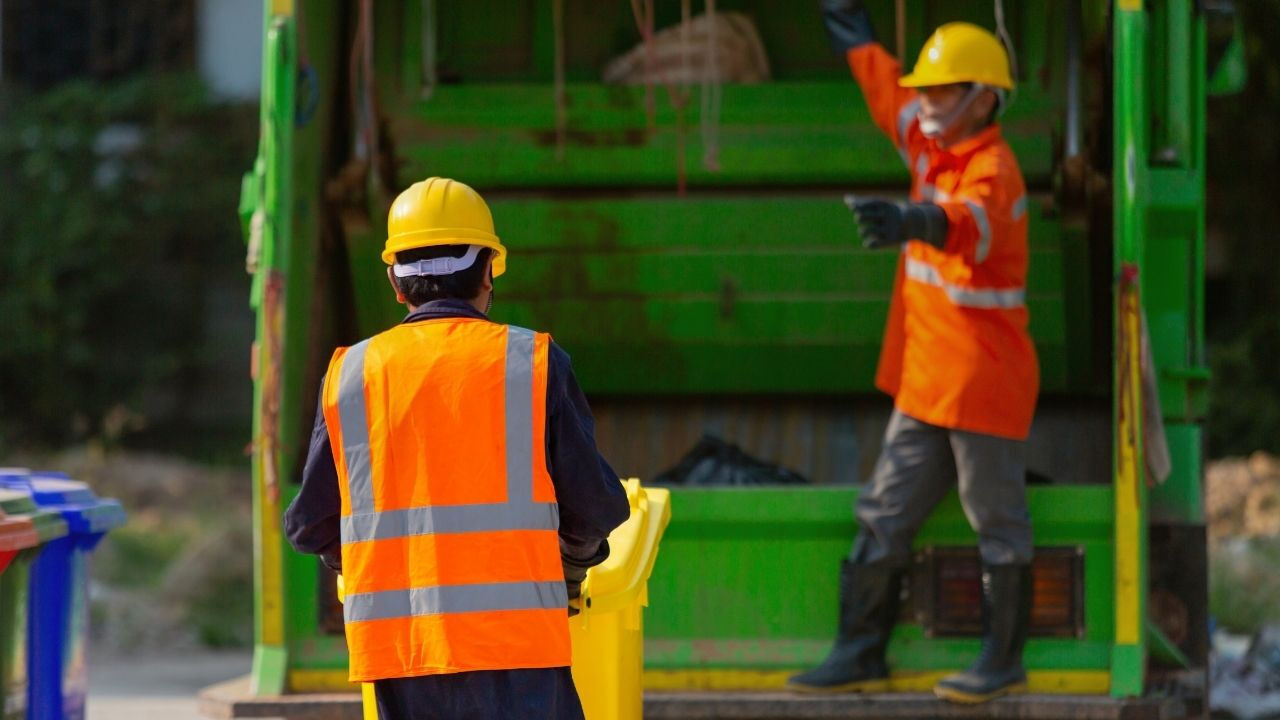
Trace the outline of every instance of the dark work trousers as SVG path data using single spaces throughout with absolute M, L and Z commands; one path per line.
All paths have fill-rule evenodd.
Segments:
M 895 410 L 888 425 L 881 452 L 873 475 L 858 497 L 855 511 L 861 530 L 849 558 L 855 562 L 880 563 L 903 566 L 910 562 L 913 539 L 929 514 L 956 483 L 967 520 L 977 534 L 982 561 L 989 565 L 1030 563 L 1033 554 L 1032 535 L 1025 488 L 1025 442 L 990 435 L 947 429 L 922 422 Z
M 557 668 L 467 672 L 376 681 L 374 685 L 380 720 L 583 720 L 583 710 L 568 667 Z

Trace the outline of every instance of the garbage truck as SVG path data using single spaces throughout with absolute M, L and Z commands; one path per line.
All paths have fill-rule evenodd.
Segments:
M 935 510 L 918 537 L 903 610 L 889 646 L 893 692 L 870 699 L 793 697 L 782 690 L 786 676 L 821 660 L 835 631 L 837 569 L 857 531 L 851 507 L 874 461 L 892 403 L 872 387 L 897 257 L 863 249 L 842 198 L 848 192 L 906 196 L 909 175 L 894 147 L 880 135 L 846 66 L 828 47 L 816 4 L 762 0 L 265 0 L 260 153 L 243 183 L 241 206 L 257 331 L 252 351 L 255 643 L 252 676 L 232 709 L 276 702 L 272 715 L 303 715 L 329 693 L 352 691 L 333 577 L 315 558 L 296 555 L 281 538 L 280 514 L 297 490 L 321 378 L 332 351 L 402 320 L 379 259 L 390 201 L 409 184 L 429 176 L 453 177 L 480 190 L 512 255 L 492 309 L 493 319 L 550 332 L 569 353 L 596 416 L 598 445 L 620 474 L 649 482 L 707 441 L 781 468 L 804 482 L 740 485 L 672 484 L 670 521 L 649 583 L 643 640 L 646 717 L 982 717 L 1196 717 L 1205 710 L 1208 626 L 1201 472 L 1208 375 L 1204 346 L 1205 97 L 1239 89 L 1245 65 L 1231 4 L 1196 0 L 866 0 L 883 45 L 909 65 L 935 26 L 959 19 L 999 32 L 1016 62 L 1017 91 L 1000 122 L 1027 182 L 1030 252 L 1027 303 L 1043 381 L 1028 448 L 1029 501 L 1036 541 L 1027 692 L 978 709 L 945 709 L 923 694 L 941 674 L 966 666 L 980 646 L 980 567 L 973 535 L 954 494 Z

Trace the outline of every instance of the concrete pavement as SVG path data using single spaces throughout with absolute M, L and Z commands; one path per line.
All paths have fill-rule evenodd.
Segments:
M 189 652 L 167 652 L 159 654 L 104 656 L 92 653 L 89 664 L 90 686 L 87 710 L 88 720 L 202 720 L 196 709 L 196 693 L 206 686 L 248 673 L 251 665 L 251 652 L 244 650 L 215 652 L 201 650 Z

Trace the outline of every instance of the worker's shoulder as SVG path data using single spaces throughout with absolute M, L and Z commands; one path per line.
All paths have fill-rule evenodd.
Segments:
M 572 362 L 569 353 L 552 340 L 549 344 L 548 359 L 549 366 L 557 371 L 571 369 Z
M 1000 163 L 1009 165 L 1014 169 L 1020 171 L 1020 166 L 1016 155 L 1006 138 L 1001 134 L 995 137 L 979 154 L 997 159 Z
M 1003 137 L 997 136 L 973 153 L 966 168 L 966 174 L 971 177 L 988 176 L 995 176 L 1007 181 L 1022 183 L 1022 174 L 1019 162 L 1011 147 Z
M 549 347 L 548 353 L 549 361 L 553 366 L 569 367 L 571 363 L 571 358 L 567 351 L 565 350 L 555 342 L 553 336 L 549 332 L 532 329 L 516 325 L 505 325 L 511 331 L 536 335 L 545 336 Z

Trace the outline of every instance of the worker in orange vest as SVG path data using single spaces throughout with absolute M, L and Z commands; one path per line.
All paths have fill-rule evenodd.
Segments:
M 1007 51 L 994 35 L 974 25 L 953 22 L 938 28 L 925 44 L 911 75 L 901 76 L 899 62 L 877 42 L 867 11 L 858 0 L 822 0 L 821 7 L 831 43 L 846 59 L 866 98 L 873 119 L 897 147 L 911 175 L 910 201 L 849 197 L 865 246 L 899 251 L 900 255 L 876 383 L 895 403 L 875 472 L 856 502 L 860 533 L 841 571 L 839 629 L 834 649 L 819 667 L 790 679 L 795 689 L 812 691 L 886 689 L 885 649 L 898 611 L 900 585 L 910 559 L 912 539 L 932 509 L 956 482 L 966 515 L 978 536 L 983 568 L 984 641 L 980 655 L 967 671 L 947 676 L 935 686 L 936 695 L 958 702 L 979 702 L 1025 688 L 1026 675 L 1021 659 L 1030 613 L 1032 537 L 1025 490 L 1025 449 L 1039 385 L 1038 362 L 1029 336 L 1025 291 L 1028 261 L 1026 189 L 1017 162 L 996 121 L 1014 87 Z
M 507 251 L 495 234 L 490 209 L 473 189 L 453 180 L 432 177 L 405 190 L 391 206 L 383 258 L 393 293 L 409 310 L 403 323 L 334 353 L 324 380 L 300 492 L 285 514 L 286 535 L 298 551 L 317 554 L 345 580 L 344 619 L 352 682 L 373 682 L 381 719 L 582 719 L 584 714 L 570 673 L 569 599 L 577 597 L 587 569 L 608 556 L 607 535 L 629 517 L 629 506 L 621 481 L 596 450 L 591 413 L 574 377 L 567 354 L 545 334 L 489 321 L 494 279 L 505 272 Z

